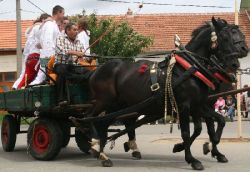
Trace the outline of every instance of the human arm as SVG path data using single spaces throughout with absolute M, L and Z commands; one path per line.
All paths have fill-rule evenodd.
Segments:
M 68 52 L 67 50 L 67 54 L 72 55 L 76 55 L 78 57 L 82 57 L 86 54 L 84 52 L 80 51 L 69 50 Z
M 56 55 L 67 55 L 68 54 L 68 50 L 66 48 L 65 41 L 65 37 L 61 36 L 59 36 L 56 40 L 56 44 L 55 51 Z

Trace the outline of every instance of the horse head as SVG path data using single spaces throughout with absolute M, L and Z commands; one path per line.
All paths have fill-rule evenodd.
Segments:
M 216 56 L 220 64 L 226 71 L 235 73 L 240 65 L 238 59 L 247 56 L 249 49 L 245 40 L 245 37 L 237 25 L 233 24 L 228 24 L 225 20 L 221 19 L 216 19 L 212 17 L 211 21 L 206 23 L 206 24 L 193 31 L 191 40 L 186 47 L 188 50 L 196 53 L 209 59 L 212 55 Z
M 215 28 L 216 34 L 217 32 L 218 41 L 218 45 L 217 50 L 215 53 L 216 57 L 220 58 L 221 61 L 225 63 L 223 64 L 234 72 L 239 68 L 239 63 L 238 58 L 242 58 L 247 56 L 249 49 L 245 40 L 245 37 L 237 25 L 233 24 L 229 24 L 224 20 L 220 19 L 216 20 L 213 16 L 212 21 L 212 23 Z

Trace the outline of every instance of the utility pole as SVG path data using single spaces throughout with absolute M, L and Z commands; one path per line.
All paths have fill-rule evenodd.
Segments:
M 241 96 L 239 92 L 237 95 L 237 112 L 238 128 L 238 138 L 242 138 L 242 126 L 241 111 L 241 104 L 240 106 L 241 101 L 239 100 L 241 100 L 240 96 Z M 235 25 L 238 25 L 239 24 L 238 17 L 238 13 L 237 0 L 235 0 Z M 240 89 L 241 87 L 241 77 L 237 72 L 237 89 Z
M 22 39 L 21 30 L 21 13 L 20 0 L 16 0 L 16 52 L 17 58 L 16 56 L 17 66 L 17 76 L 19 76 L 21 72 L 22 68 L 22 42 L 21 37 Z

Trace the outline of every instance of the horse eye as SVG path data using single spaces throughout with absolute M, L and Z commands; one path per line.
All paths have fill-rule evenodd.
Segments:
M 232 31 L 233 34 L 236 34 L 237 32 L 236 28 L 235 30 L 234 28 Z
M 225 40 L 229 39 L 228 38 L 228 35 L 224 34 L 221 34 L 221 37 Z

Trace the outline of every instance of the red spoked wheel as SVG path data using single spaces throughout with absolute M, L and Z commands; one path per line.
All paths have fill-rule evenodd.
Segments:
M 39 153 L 43 153 L 47 151 L 50 141 L 51 143 L 50 134 L 46 128 L 46 126 L 43 126 L 39 125 L 41 126 L 36 126 L 34 130 L 33 137 L 32 142 L 33 140 L 33 146 L 35 150 Z
M 28 146 L 28 151 L 33 158 L 40 160 L 50 160 L 56 157 L 60 151 L 61 149 L 63 137 L 61 129 L 58 123 L 55 121 L 51 119 L 41 118 L 37 118 L 39 119 L 34 120 L 30 126 L 28 130 L 28 140 L 27 138 Z
M 16 142 L 17 128 L 17 122 L 13 115 L 5 115 L 3 119 L 1 129 L 1 138 L 3 150 L 7 152 L 12 152 L 14 150 Z

